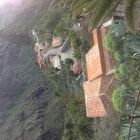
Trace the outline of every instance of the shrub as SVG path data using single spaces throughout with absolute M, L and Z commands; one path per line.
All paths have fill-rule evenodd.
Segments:
M 115 76 L 116 80 L 120 82 L 121 80 L 122 82 L 123 77 L 124 76 L 117 71 L 115 74 Z
M 116 39 L 114 38 L 112 33 L 111 32 L 110 30 L 105 36 L 103 40 L 104 47 L 108 50 L 113 51 L 115 51 L 117 49 L 118 43 Z
M 124 92 L 124 90 L 122 88 L 118 88 L 113 92 L 112 99 L 113 105 L 116 111 L 120 112 L 121 113 L 125 112 L 124 111 L 124 105 L 123 107 L 124 103 L 123 104 L 124 100 L 124 94 L 123 96 Z
M 115 51 L 114 54 L 114 58 L 119 62 L 121 62 L 122 61 L 122 57 L 119 51 Z
M 77 37 L 76 33 L 75 32 L 71 30 L 70 32 L 69 30 L 69 35 L 68 35 L 71 42 L 72 47 L 74 52 L 74 57 L 78 59 L 81 59 L 81 55 L 79 43 Z
M 115 137 L 116 139 L 117 140 L 126 140 L 126 139 L 122 134 L 118 133 L 117 133 Z
M 80 97 L 71 97 L 69 100 L 67 108 L 70 113 L 74 115 L 75 114 L 79 112 L 77 111 L 81 111 L 79 109 L 81 105 L 82 104 L 81 99 Z
M 117 69 L 120 74 L 126 74 L 127 70 L 127 65 L 123 63 L 119 65 L 118 69 Z

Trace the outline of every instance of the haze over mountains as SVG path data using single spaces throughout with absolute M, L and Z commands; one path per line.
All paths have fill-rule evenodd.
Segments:
M 3 6 L 0 6 L 0 18 L 1 16 L 0 25 L 0 140 L 55 140 L 60 139 L 63 127 L 63 115 L 60 111 L 61 105 L 56 97 L 53 96 L 51 86 L 49 82 L 39 69 L 35 62 L 36 57 L 33 51 L 30 39 L 28 33 L 33 27 L 40 16 L 42 11 L 42 7 L 48 7 L 50 0 L 19 0 L 18 4 L 9 3 Z

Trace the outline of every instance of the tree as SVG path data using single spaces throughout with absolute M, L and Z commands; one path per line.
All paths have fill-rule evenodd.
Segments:
M 126 21 L 129 28 L 132 32 L 140 32 L 140 11 L 139 13 L 140 7 L 140 1 L 138 0 L 100 0 L 100 2 L 97 0 L 59 0 L 55 0 L 56 3 L 61 1 L 61 2 L 65 3 L 63 4 L 64 8 L 69 9 L 72 14 L 72 18 L 73 20 L 77 20 L 80 17 L 85 17 L 89 15 L 90 15 L 90 18 L 89 25 L 93 27 L 93 28 L 100 27 L 103 23 L 104 22 L 111 17 L 114 13 L 119 4 L 121 4 L 124 8 L 124 12 Z

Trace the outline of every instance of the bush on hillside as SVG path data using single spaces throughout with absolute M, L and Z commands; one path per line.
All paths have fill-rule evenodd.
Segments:
M 80 47 L 76 33 L 77 32 L 75 32 L 71 30 L 70 32 L 69 30 L 69 35 L 68 35 L 71 42 L 72 47 L 74 52 L 74 57 L 78 59 L 81 59 L 81 54 Z
M 116 110 L 121 113 L 125 112 L 124 111 L 124 94 L 123 96 L 124 92 L 122 88 L 120 88 L 116 89 L 113 93 L 112 98 L 113 105 Z

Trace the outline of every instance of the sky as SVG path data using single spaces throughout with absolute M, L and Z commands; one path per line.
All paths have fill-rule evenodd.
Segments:
M 20 4 L 21 0 L 0 0 L 0 6 L 4 6 L 6 4 L 11 4 L 16 5 Z

